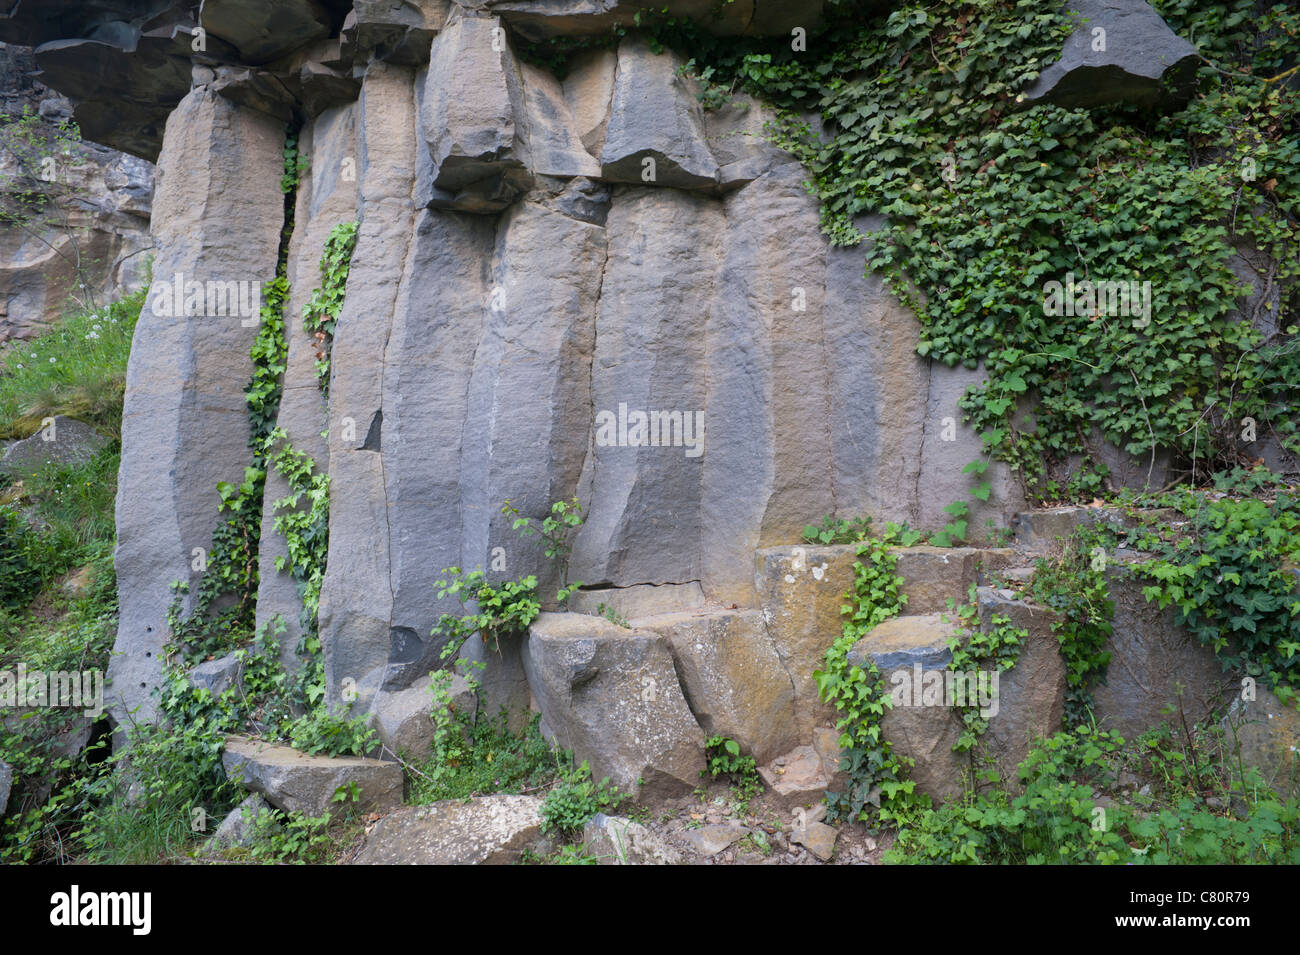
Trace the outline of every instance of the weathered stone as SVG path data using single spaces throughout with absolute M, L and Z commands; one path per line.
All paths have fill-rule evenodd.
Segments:
M 813 672 L 824 667 L 826 651 L 842 631 L 844 595 L 851 590 L 853 583 L 852 563 L 856 558 L 856 544 L 833 547 L 765 548 L 756 553 L 755 586 L 778 653 L 794 684 L 796 721 L 801 734 L 810 733 L 813 726 L 835 722 L 834 710 L 820 703 Z
M 217 66 L 210 87 L 213 91 L 243 107 L 263 113 L 283 123 L 288 123 L 293 117 L 297 99 L 285 84 L 274 74 L 263 70 L 245 67 Z
M 804 846 L 815 856 L 823 862 L 829 862 L 834 856 L 835 845 L 838 837 L 838 830 L 820 821 L 811 821 L 805 828 L 797 829 L 791 834 L 790 841 Z
M 740 187 L 756 180 L 776 164 L 789 162 L 789 155 L 771 143 L 766 125 L 775 119 L 774 110 L 747 97 L 737 97 L 721 108 L 708 111 L 704 116 L 707 142 L 710 152 L 719 165 L 718 183 L 719 189 L 726 191 Z
M 446 426 L 459 449 L 460 487 L 446 489 L 449 500 L 457 501 L 460 517 L 456 546 L 446 552 L 449 565 L 488 567 L 495 548 L 503 548 L 508 558 L 505 572 L 488 570 L 493 580 L 534 573 L 546 601 L 561 585 L 558 562 L 546 558 L 539 536 L 523 539 L 501 507 L 507 499 L 536 525 L 549 514 L 553 501 L 571 498 L 581 476 L 590 438 L 592 398 L 590 377 L 597 313 L 602 294 L 600 267 L 606 257 L 605 232 L 599 226 L 570 216 L 547 205 L 544 192 L 515 205 L 497 222 L 493 244 L 485 256 L 485 285 L 461 307 L 470 314 L 464 340 L 474 351 L 463 369 L 427 382 L 430 396 L 444 394 L 447 384 L 468 374 L 462 417 Z M 422 444 L 426 440 L 418 431 L 411 437 Z M 432 281 L 446 284 L 446 277 L 432 276 Z
M 599 423 L 590 417 L 615 419 L 632 411 L 680 410 L 681 431 L 666 435 L 662 446 L 633 446 L 597 439 L 591 449 L 578 487 L 580 499 L 587 503 L 586 519 L 574 542 L 570 574 L 589 585 L 682 584 L 701 580 L 699 532 L 704 461 L 711 455 L 696 425 L 706 406 L 704 337 L 695 332 L 694 310 L 707 303 L 712 293 L 719 232 L 723 231 L 723 216 L 717 202 L 675 190 L 633 188 L 616 190 L 605 231 L 608 252 L 599 297 L 599 312 L 584 437 Z M 700 442 L 696 453 L 686 445 L 686 425 Z M 660 514 L 663 520 L 645 521 L 646 513 Z M 654 264 L 673 260 L 672 270 Z
M 0 223 L 0 341 L 31 338 L 45 332 L 72 307 L 93 307 L 139 289 L 145 282 L 144 251 L 152 246 L 149 231 L 154 171 L 150 163 L 91 142 L 73 143 L 56 164 L 57 184 L 35 183 L 46 200 L 38 215 L 22 208 L 23 197 L 34 184 L 30 177 L 40 171 L 31 163 L 20 163 L 12 151 L 0 151 L 0 181 L 8 192 L 0 192 L 0 198 L 17 219 Z M 56 136 L 55 124 L 72 116 L 69 100 L 32 78 L 38 71 L 30 50 L 0 44 L 0 111 L 16 118 L 29 108 L 45 121 L 32 129 L 38 139 Z
M 925 670 L 943 670 L 953 658 L 949 641 L 957 636 L 957 624 L 946 614 L 934 614 L 896 616 L 877 625 L 851 648 L 847 657 L 849 664 L 862 666 L 868 657 L 886 677 L 902 667 L 910 671 L 917 663 Z
M 957 635 L 956 623 L 943 614 L 894 617 L 879 624 L 849 651 L 849 663 L 860 666 L 868 658 L 875 662 L 885 680 L 885 691 L 892 694 L 896 688 L 907 688 L 906 705 L 896 703 L 884 713 L 880 724 L 883 738 L 891 743 L 894 753 L 916 760 L 909 773 L 919 790 L 940 802 L 962 792 L 966 759 L 951 751 L 961 734 L 963 725 L 951 707 L 941 701 L 936 705 L 924 705 L 924 699 L 916 698 L 913 688 L 917 666 L 924 672 L 945 671 L 951 659 L 949 640 Z
M 413 865 L 498 865 L 519 863 L 523 851 L 541 841 L 540 796 L 494 795 L 467 800 L 448 800 L 427 806 L 402 809 L 380 820 L 368 837 L 356 859 L 356 864 Z
M 14 477 L 28 476 L 48 466 L 76 466 L 88 463 L 108 444 L 108 440 L 89 425 L 63 415 L 58 415 L 31 437 L 16 441 L 9 445 L 0 458 L 0 472 Z
M 707 736 L 722 735 L 736 740 L 744 751 L 763 763 L 800 743 L 794 716 L 794 687 L 769 634 L 761 611 L 727 611 L 708 614 L 673 614 L 643 619 L 638 625 L 663 634 L 670 645 L 687 704 Z
M 959 547 L 949 548 L 916 546 L 909 548 L 891 548 L 890 553 L 896 557 L 895 573 L 904 580 L 899 592 L 908 598 L 903 611 L 907 614 L 929 614 L 948 610 L 950 599 L 958 605 L 967 602 L 970 586 L 981 582 L 984 574 L 997 571 L 1014 563 L 1015 555 L 1012 550 L 1004 548 L 979 549 Z
M 44 81 L 77 103 L 73 114 L 84 138 L 151 161 L 157 160 L 171 112 L 177 109 L 191 87 L 191 39 L 189 27 L 180 24 L 148 33 L 137 32 L 129 43 L 64 37 L 40 44 L 34 52 Z M 210 50 L 215 53 L 228 47 L 214 36 Z
M 602 178 L 613 181 L 684 188 L 712 188 L 717 184 L 718 166 L 707 147 L 702 110 L 692 88 L 692 82 L 677 72 L 681 60 L 673 53 L 654 54 L 646 38 L 633 35 L 624 39 L 620 45 L 611 109 L 600 159 Z
M 431 713 L 434 702 L 431 689 L 431 677 L 427 676 L 406 689 L 382 692 L 377 696 L 375 704 L 375 720 L 379 738 L 392 752 L 410 760 L 423 761 L 430 755 L 434 729 Z M 472 718 L 477 711 L 478 698 L 462 675 L 458 673 L 453 675 L 448 691 L 451 697 L 451 711 L 457 715 L 468 715 Z
M 295 213 L 295 227 L 286 267 L 291 290 L 285 313 L 286 364 L 276 425 L 285 431 L 290 446 L 313 459 L 318 474 L 329 468 L 329 447 L 321 433 L 327 423 L 327 411 L 316 368 L 319 343 L 306 331 L 302 319 L 306 305 L 322 282 L 319 263 L 331 231 L 340 224 L 358 219 L 356 108 L 329 109 L 304 126 L 299 141 L 299 150 L 309 161 L 300 178 Z M 263 499 L 256 625 L 285 628 L 278 634 L 281 660 L 291 673 L 299 666 L 296 651 L 303 634 L 303 603 L 299 585 L 289 565 L 285 536 L 275 529 L 277 502 L 289 496 L 292 490 L 280 472 L 273 468 L 267 474 Z M 307 510 L 310 505 L 302 499 L 298 509 Z M 277 561 L 287 562 L 283 570 L 276 568 Z
M 210 849 L 221 849 L 247 845 L 252 839 L 255 831 L 254 825 L 260 812 L 272 808 L 260 794 L 253 793 L 249 795 L 224 818 L 214 833 L 208 844 Z
M 879 273 L 865 271 L 861 248 L 828 249 L 825 282 L 825 349 L 828 386 L 836 398 L 827 404 L 832 445 L 836 449 L 832 479 L 837 495 L 838 516 L 871 514 L 877 521 L 907 522 L 918 527 L 918 497 L 929 489 L 922 477 L 922 445 L 916 438 L 926 432 L 926 402 L 930 385 L 930 364 L 914 351 L 921 332 L 917 318 L 899 303 Z M 861 217 L 854 225 L 865 234 L 884 226 L 884 217 Z M 815 522 L 820 515 L 808 515 L 807 522 Z
M 1150 107 L 1167 101 L 1171 92 L 1175 101 L 1188 99 L 1193 89 L 1199 56 L 1193 44 L 1175 34 L 1145 0 L 1072 0 L 1068 9 L 1078 17 L 1078 25 L 1067 39 L 1060 58 L 1043 71 L 1023 94 L 1028 102 L 1048 100 L 1063 106 L 1089 108 L 1118 102 Z
M 1243 765 L 1258 768 L 1266 783 L 1284 797 L 1300 794 L 1300 712 L 1295 705 L 1284 705 L 1270 690 L 1256 685 L 1254 700 L 1243 700 L 1238 693 L 1224 719 L 1228 745 L 1237 745 Z
M 327 109 L 349 105 L 359 97 L 360 82 L 339 70 L 328 67 L 316 61 L 307 61 L 300 67 L 292 85 L 297 98 L 308 117 L 316 118 Z
M 393 599 L 388 552 L 391 541 L 384 462 L 380 459 L 384 441 L 383 396 L 385 375 L 384 350 L 389 338 L 404 272 L 396 272 L 393 263 L 405 263 L 414 223 L 411 198 L 416 160 L 414 76 L 410 71 L 381 64 L 367 70 L 356 115 L 356 170 L 360 192 L 358 237 L 345 298 L 332 349 L 331 399 L 329 407 L 330 545 L 318 619 L 326 671 L 328 699 L 337 704 L 345 678 L 357 681 L 359 707 L 365 709 L 384 681 L 392 639 Z
M 494 720 L 504 711 L 507 727 L 518 733 L 532 718 L 532 697 L 522 660 L 522 646 L 527 638 L 526 634 L 500 635 L 496 649 L 488 646 L 481 640 L 468 640 L 463 646 L 458 658 L 458 667 L 472 667 L 472 677 L 478 682 L 479 712 Z
M 989 588 L 980 587 L 977 598 L 980 627 L 986 634 L 994 628 L 994 618 L 1006 617 L 1008 626 L 1024 629 L 1027 633 L 1014 666 L 1000 673 L 997 691 L 997 712 L 989 715 L 987 732 L 981 737 L 981 745 L 994 759 L 1004 783 L 1018 785 L 1017 768 L 1027 757 L 1031 746 L 1037 739 L 1050 737 L 1061 729 L 1067 685 L 1065 665 L 1058 640 L 1050 628 L 1057 618 L 1051 610 L 1019 600 L 1012 600 Z
M 620 865 L 679 865 L 684 863 L 681 853 L 661 839 L 644 826 L 622 817 L 613 817 L 598 813 L 585 825 L 583 845 L 587 853 L 597 858 L 601 864 Z
M 727 227 L 706 342 L 707 413 L 713 425 L 707 445 L 701 505 L 702 534 L 701 557 L 706 594 L 724 604 L 752 605 L 755 600 L 748 569 L 755 548 L 797 540 L 811 516 L 834 512 L 833 443 L 825 409 L 834 402 L 827 389 L 823 315 L 825 310 L 819 279 L 825 271 L 826 244 L 819 236 L 817 207 L 802 184 L 806 177 L 795 163 L 779 164 L 752 184 L 728 195 L 723 203 Z M 796 381 L 800 387 L 788 388 L 781 383 Z
M 758 772 L 778 804 L 788 810 L 810 806 L 820 802 L 828 788 L 835 767 L 827 765 L 814 747 L 806 745 L 799 747 L 765 765 L 759 767 Z
M 331 17 L 324 5 L 314 0 L 277 0 L 272 4 L 251 0 L 203 0 L 200 16 L 202 25 L 209 34 L 227 42 L 237 49 L 243 62 L 253 65 L 268 63 L 311 41 L 330 35 Z
M 227 738 L 222 758 L 223 766 L 228 777 L 250 791 L 261 794 L 275 807 L 287 812 L 297 811 L 316 816 L 336 808 L 333 800 L 338 789 L 355 784 L 359 791 L 358 800 L 347 805 L 359 812 L 380 811 L 396 808 L 402 804 L 404 783 L 401 767 L 396 763 L 366 758 L 310 756 L 289 747 L 233 736 Z
M 579 591 L 570 596 L 568 607 L 572 612 L 602 615 L 602 606 L 630 621 L 657 615 L 699 610 L 705 606 L 705 598 L 702 589 L 696 580 L 685 584 L 637 585 L 625 587 L 592 588 Z
M 433 40 L 420 111 L 421 132 L 432 160 L 426 184 L 422 171 L 420 204 L 471 212 L 497 212 L 507 207 L 532 185 L 521 72 L 498 19 L 462 17 L 455 20 Z
M 712 824 L 684 832 L 684 837 L 686 841 L 699 856 L 706 858 L 713 856 L 726 849 L 749 833 L 749 829 L 743 826 L 732 824 Z
M 256 333 L 256 319 L 226 314 L 175 317 L 167 313 L 177 275 L 187 282 L 244 283 L 243 289 L 258 289 L 275 274 L 284 203 L 279 184 L 283 171 L 284 128 L 267 117 L 240 108 L 208 91 L 200 90 L 187 97 L 168 122 L 167 145 L 160 160 L 154 222 L 156 244 L 155 285 L 139 319 L 128 370 L 122 428 L 122 460 L 116 506 L 119 633 L 109 668 L 111 711 L 119 727 L 133 709 L 140 720 L 152 721 L 157 702 L 150 695 L 161 679 L 161 651 L 168 638 L 166 621 L 174 580 L 192 581 L 195 548 L 209 548 L 218 517 L 218 482 L 241 483 L 249 460 L 246 386 L 253 372 L 249 350 Z
M 609 118 L 618 63 L 617 51 L 610 49 L 596 49 L 576 55 L 563 82 L 564 94 L 574 120 L 574 129 L 584 148 L 593 156 L 599 156 L 603 148 Z
M 429 60 L 431 42 L 446 21 L 450 5 L 449 0 L 355 0 L 344 35 L 354 47 L 356 61 L 361 62 L 373 57 L 405 66 L 421 66 Z
M 957 797 L 965 790 L 969 771 L 969 759 L 963 754 L 954 753 L 953 746 L 959 741 L 965 726 L 951 706 L 906 706 L 894 706 L 887 711 L 881 721 L 882 737 L 890 742 L 894 753 L 911 758 L 916 764 L 908 769 L 909 778 L 916 782 L 916 791 L 930 796 L 938 804 Z M 887 677 L 886 689 L 890 689 Z
M 704 768 L 704 736 L 683 699 L 667 642 L 662 636 L 643 630 L 624 630 L 602 619 L 585 615 L 544 613 L 533 623 L 523 661 L 542 716 L 543 731 L 559 745 L 574 752 L 575 759 L 588 762 L 595 780 L 608 776 L 621 791 L 653 797 L 679 795 L 694 789 Z
M 530 40 L 542 40 L 557 36 L 608 34 L 613 28 L 634 26 L 636 14 L 645 8 L 639 0 L 467 0 L 461 5 L 486 7 Z M 820 23 L 824 0 L 734 0 L 721 6 L 714 0 L 667 0 L 655 7 L 674 17 L 689 18 L 702 29 L 724 35 L 788 35 L 796 25 L 810 30 Z
M 1077 528 L 1097 525 L 1100 521 L 1121 527 L 1124 523 L 1122 516 L 1112 508 L 1064 507 L 1038 509 L 1017 513 L 1010 524 L 1018 544 L 1040 552 L 1053 552 L 1059 550 L 1063 542 L 1071 538 Z
M 529 168 L 537 175 L 563 177 L 598 177 L 601 171 L 599 163 L 585 148 L 575 119 L 561 83 L 550 73 L 528 63 L 521 63 L 523 103 L 526 115 Z
M 921 439 L 921 472 L 915 491 L 918 527 L 939 530 L 954 519 L 944 510 L 958 500 L 969 504 L 964 540 L 978 542 L 990 537 L 986 522 L 992 520 L 995 528 L 1006 527 L 1014 513 L 1024 507 L 1024 493 L 1015 475 L 1004 462 L 993 461 L 983 477 L 991 485 L 990 498 L 983 503 L 969 496 L 974 480 L 962 470 L 971 460 L 986 457 L 983 441 L 973 428 L 964 423 L 960 402 L 969 387 L 983 383 L 988 379 L 982 366 L 972 370 L 961 366 L 951 367 L 933 361 L 929 367 L 928 395 Z
M 1141 591 L 1146 582 L 1118 562 L 1110 562 L 1105 573 L 1110 599 L 1114 601 L 1113 633 L 1103 648 L 1112 655 L 1103 682 L 1093 690 L 1093 714 L 1101 728 L 1114 731 L 1130 740 L 1156 725 L 1179 720 L 1163 711 L 1170 706 L 1181 709 L 1189 725 L 1206 718 L 1239 687 L 1239 679 L 1224 670 L 1211 650 L 1200 645 L 1191 633 L 1176 624 L 1174 608 L 1161 609 L 1145 600 Z
M 206 661 L 195 666 L 188 674 L 189 683 L 196 688 L 206 690 L 215 697 L 238 685 L 244 670 L 244 665 L 233 652 L 217 659 Z

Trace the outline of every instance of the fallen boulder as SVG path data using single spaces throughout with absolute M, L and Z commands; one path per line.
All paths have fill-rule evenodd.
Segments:
M 365 758 L 310 756 L 289 747 L 232 735 L 228 738 L 222 760 L 227 776 L 251 791 L 262 795 L 275 807 L 287 812 L 295 811 L 316 816 L 335 808 L 334 796 L 339 789 L 356 785 L 359 799 L 348 806 L 360 812 L 391 809 L 402 805 L 404 780 L 399 764 Z
M 543 733 L 566 749 L 572 750 L 577 761 L 587 761 L 596 780 L 607 776 L 624 793 L 675 796 L 694 790 L 704 769 L 704 735 L 684 699 L 666 638 L 647 630 L 623 629 L 602 618 L 576 614 L 542 613 L 532 625 L 524 653 L 524 666 L 541 712 Z
M 376 824 L 355 860 L 355 864 L 412 865 L 498 865 L 519 863 L 524 849 L 541 844 L 541 797 L 519 795 L 493 795 L 466 800 L 447 800 L 426 806 L 406 808 L 385 817 Z

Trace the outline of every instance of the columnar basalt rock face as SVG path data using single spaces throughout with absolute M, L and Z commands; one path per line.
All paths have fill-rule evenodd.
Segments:
M 482 665 L 487 710 L 505 705 L 517 726 L 534 705 L 548 734 L 627 788 L 679 793 L 696 785 L 706 732 L 730 735 L 759 759 L 791 770 L 782 797 L 800 801 L 831 782 L 838 713 L 819 701 L 814 675 L 839 632 L 857 548 L 799 546 L 804 525 L 834 513 L 939 530 L 971 487 L 961 468 L 984 451 L 957 404 L 982 371 L 938 366 L 915 354 L 919 325 L 854 250 L 828 247 L 805 169 L 764 138 L 771 110 L 743 99 L 706 111 L 675 53 L 656 54 L 636 32 L 575 58 L 563 80 L 523 60 L 521 43 L 556 36 L 595 36 L 630 21 L 638 5 L 615 0 L 302 0 L 276 5 L 210 0 L 200 5 L 96 0 L 82 16 L 0 13 L 0 34 L 39 44 L 37 60 L 89 110 L 104 108 L 94 78 L 119 69 L 133 96 L 104 131 L 141 156 L 162 151 L 154 227 L 158 278 L 270 280 L 283 227 L 282 146 L 290 122 L 310 163 L 300 182 L 288 259 L 287 366 L 278 423 L 330 476 L 329 552 L 318 617 L 330 705 L 375 713 L 389 743 L 421 753 L 429 730 L 422 703 L 431 670 L 450 665 L 434 626 L 462 604 L 437 592 L 446 568 L 482 569 L 493 582 L 535 574 L 548 612 L 559 587 L 579 579 L 589 589 L 497 648 L 471 639 L 459 656 Z M 119 721 L 132 706 L 151 717 L 173 579 L 187 577 L 192 549 L 211 542 L 218 480 L 237 481 L 248 458 L 245 398 L 254 329 L 235 320 L 163 317 L 146 310 L 130 364 L 118 516 L 122 621 L 113 673 Z M 910 617 L 893 626 L 947 635 L 931 617 L 1014 558 L 1004 550 L 912 548 L 898 556 Z M 349 219 L 360 224 L 324 400 L 302 316 L 329 230 Z M 1022 685 L 1009 682 L 1007 718 L 991 736 L 1005 771 L 1029 736 L 1060 719 L 1060 665 L 1039 620 Z M 721 34 L 782 34 L 817 23 L 821 2 L 764 2 L 687 0 L 667 6 Z M 258 623 L 284 617 L 286 660 L 299 635 L 297 584 L 274 564 L 286 551 L 272 512 L 287 486 L 271 474 L 263 505 Z M 942 724 L 894 715 L 900 748 L 924 756 L 927 792 L 952 794 L 962 767 L 950 748 L 961 725 L 950 712 Z M 575 495 L 585 510 L 567 561 L 548 560 L 538 537 L 521 539 L 505 501 L 535 522 Z M 970 536 L 1024 507 L 1011 472 L 995 463 L 990 501 L 972 506 Z M 1147 711 L 1122 690 L 1098 705 Z M 598 617 L 602 604 L 633 619 L 630 629 Z
M 360 193 L 358 236 L 343 309 L 333 345 L 329 414 L 330 548 L 319 613 L 327 679 L 336 692 L 343 678 L 357 680 L 366 705 L 382 682 L 389 651 L 393 596 L 389 581 L 390 522 L 384 475 L 383 399 L 386 370 L 384 357 L 408 260 L 406 248 L 414 222 L 413 191 L 416 165 L 414 72 L 380 64 L 368 71 L 357 109 L 358 169 Z
M 253 371 L 249 353 L 257 322 L 237 315 L 175 315 L 176 282 L 250 283 L 256 289 L 275 275 L 284 202 L 279 188 L 285 128 L 264 116 L 244 110 L 203 89 L 188 96 L 169 121 L 170 135 L 159 164 L 153 233 L 158 247 L 154 287 L 139 320 L 128 371 L 117 504 L 118 545 L 115 559 L 121 585 L 118 639 L 109 669 L 111 712 L 120 724 L 132 710 L 144 721 L 152 718 L 158 701 L 151 694 L 160 680 L 172 581 L 194 582 L 193 551 L 210 547 L 217 518 L 217 482 L 240 483 L 248 460 L 248 414 L 243 392 Z

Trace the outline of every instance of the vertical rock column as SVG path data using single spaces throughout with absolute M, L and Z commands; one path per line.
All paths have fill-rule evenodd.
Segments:
M 330 545 L 319 615 L 329 700 L 337 703 L 344 680 L 356 680 L 364 707 L 377 688 L 388 659 L 393 594 L 389 578 L 389 518 L 382 451 L 386 439 L 383 398 L 388 370 L 384 360 L 400 288 L 405 276 L 414 212 L 412 200 L 416 158 L 414 73 L 408 70 L 375 63 L 365 77 L 360 98 L 357 128 L 360 177 L 359 231 L 343 310 L 338 323 L 332 354 L 331 396 L 329 405 Z
M 158 168 L 158 186 L 153 218 L 156 247 L 153 288 L 137 325 L 128 369 L 116 516 L 118 539 L 116 562 L 120 602 L 119 630 L 109 672 L 111 714 L 120 727 L 133 712 L 136 721 L 154 720 L 158 701 L 151 695 L 162 677 L 161 649 L 168 639 L 167 618 L 173 580 L 197 582 L 199 573 L 191 569 L 195 548 L 209 549 L 218 518 L 218 481 L 239 483 L 250 460 L 248 414 L 243 394 L 252 374 L 250 347 L 257 333 L 256 319 L 223 313 L 205 298 L 199 314 L 175 314 L 175 283 L 241 283 L 247 299 L 275 274 L 284 203 L 280 185 L 285 127 L 267 116 L 246 110 L 202 88 L 189 93 L 169 118 Z
M 316 371 L 316 345 L 303 324 L 303 310 L 321 281 L 319 262 L 333 227 L 356 219 L 358 199 L 355 118 L 354 105 L 325 111 L 304 129 L 298 146 L 310 162 L 300 182 L 288 267 L 291 292 L 284 318 L 288 351 L 278 423 L 296 449 L 311 456 L 322 473 L 329 465 L 328 446 L 322 434 L 326 426 L 326 408 Z M 298 585 L 288 567 L 277 571 L 275 558 L 288 555 L 285 537 L 275 529 L 275 502 L 291 493 L 287 483 L 274 469 L 267 470 L 259 559 L 260 580 L 257 607 L 257 624 L 261 627 L 277 615 L 283 619 L 286 630 L 280 636 L 282 661 L 296 666 L 295 650 L 301 636 L 302 603 Z

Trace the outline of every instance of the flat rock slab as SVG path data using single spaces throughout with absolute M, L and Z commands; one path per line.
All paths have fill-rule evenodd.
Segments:
M 821 801 L 831 782 L 831 778 L 836 768 L 837 759 L 828 767 L 820 752 L 812 746 L 807 745 L 799 747 L 769 764 L 759 767 L 758 771 L 764 782 L 786 809 L 813 805 Z
M 228 776 L 253 792 L 263 795 L 273 806 L 287 812 L 296 811 L 318 816 L 334 807 L 333 798 L 339 788 L 355 783 L 361 793 L 354 809 L 363 812 L 392 809 L 402 805 L 404 781 L 400 765 L 367 758 L 310 756 L 288 747 L 242 737 L 228 737 L 222 758 L 223 766 Z
M 945 669 L 952 658 L 952 652 L 948 641 L 956 636 L 956 623 L 945 614 L 933 613 L 918 615 L 899 616 L 884 621 L 875 627 L 851 648 L 847 656 L 848 662 L 862 667 L 869 658 L 889 681 L 891 674 L 900 668 L 910 670 L 916 663 L 929 670 Z
M 697 829 L 687 831 L 684 836 L 689 845 L 701 856 L 710 857 L 726 849 L 749 833 L 749 829 L 743 826 L 722 824 L 710 824 Z
M 403 809 L 379 821 L 355 860 L 355 864 L 440 865 L 493 865 L 518 863 L 523 851 L 541 840 L 541 798 L 532 796 L 494 795 L 464 801 L 448 800 L 421 807 Z
M 835 845 L 838 835 L 838 830 L 820 821 L 814 821 L 808 823 L 805 827 L 795 830 L 791 837 L 792 842 L 802 845 L 823 862 L 829 862 L 834 854 Z
M 1077 27 L 1066 41 L 1059 59 L 1046 68 L 1024 94 L 1031 103 L 1047 99 L 1061 106 L 1087 108 L 1120 102 L 1149 107 L 1169 101 L 1185 101 L 1193 91 L 1197 51 L 1191 43 L 1174 33 L 1153 8 L 1143 0 L 1074 0 L 1066 6 L 1077 15 Z

